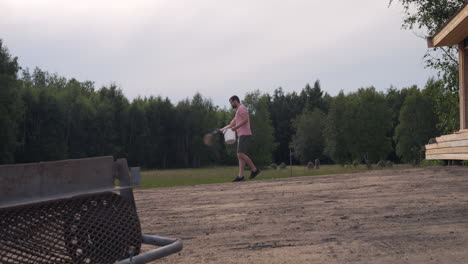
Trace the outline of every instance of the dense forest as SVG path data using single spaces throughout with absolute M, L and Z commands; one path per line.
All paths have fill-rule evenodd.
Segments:
M 192 97 L 176 103 L 158 96 L 128 99 L 119 87 L 112 85 L 96 88 L 93 82 L 66 78 L 36 68 L 32 71 L 21 68 L 17 60 L 0 41 L 0 164 L 21 163 L 110 155 L 127 158 L 130 164 L 150 168 L 179 168 L 237 164 L 235 146 L 223 144 L 222 136 L 217 136 L 213 145 L 208 146 L 203 143 L 203 136 L 208 132 L 225 125 L 234 117 L 234 110 L 216 107 L 211 100 L 198 93 Z M 299 93 L 285 91 L 280 87 L 271 94 L 256 90 L 240 96 L 243 104 L 249 107 L 255 146 L 252 155 L 257 163 L 265 166 L 271 163 L 289 163 L 291 152 L 295 164 L 305 164 L 318 158 L 324 163 L 375 163 L 381 160 L 396 162 L 419 163 L 424 153 L 421 148 L 431 138 L 445 132 L 447 122 L 457 122 L 458 118 L 455 113 L 452 120 L 447 120 L 444 108 L 444 81 L 430 79 L 422 89 L 415 86 L 398 89 L 391 86 L 383 92 L 372 87 L 362 88 L 346 93 L 351 87 L 343 87 L 343 91 L 334 97 L 325 93 L 317 79 L 312 85 L 306 84 Z

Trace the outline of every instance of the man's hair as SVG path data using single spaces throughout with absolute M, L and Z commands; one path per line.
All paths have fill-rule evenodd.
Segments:
M 228 100 L 231 101 L 236 101 L 240 103 L 240 100 L 238 96 L 234 95 Z

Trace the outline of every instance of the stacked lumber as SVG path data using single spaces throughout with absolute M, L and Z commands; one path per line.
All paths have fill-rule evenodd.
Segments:
M 446 135 L 435 138 L 435 143 L 425 145 L 426 153 L 426 159 L 431 160 L 468 160 L 468 130 L 461 130 L 455 133 Z

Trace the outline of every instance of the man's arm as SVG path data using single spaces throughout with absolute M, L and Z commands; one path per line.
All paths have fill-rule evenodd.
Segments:
M 244 125 L 248 122 L 248 113 L 247 111 L 245 112 L 240 113 L 240 117 L 241 121 L 240 120 L 239 124 L 235 124 L 232 128 L 233 131 L 235 131 Z
M 220 129 L 221 132 L 223 132 L 228 129 L 231 128 L 235 127 L 236 125 L 235 118 L 234 118 L 229 125 L 226 126 Z

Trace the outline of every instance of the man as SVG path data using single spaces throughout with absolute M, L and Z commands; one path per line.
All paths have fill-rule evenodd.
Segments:
M 239 97 L 234 95 L 228 100 L 233 108 L 236 109 L 236 114 L 234 118 L 229 125 L 225 127 L 220 129 L 223 134 L 227 129 L 231 128 L 233 131 L 237 132 L 238 140 L 237 154 L 239 162 L 239 175 L 232 182 L 244 181 L 244 169 L 246 164 L 250 167 L 251 171 L 250 179 L 254 178 L 259 174 L 261 170 L 256 167 L 248 155 L 251 143 L 252 133 L 250 127 L 250 122 L 248 110 L 245 106 L 240 103 Z

